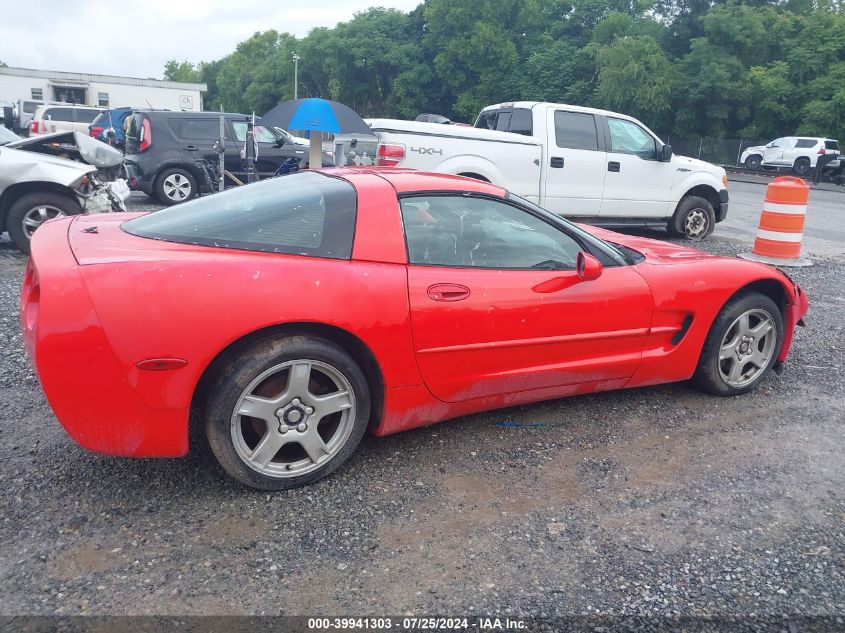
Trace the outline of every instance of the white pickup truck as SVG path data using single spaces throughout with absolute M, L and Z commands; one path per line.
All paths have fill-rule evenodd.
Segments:
M 374 137 L 337 136 L 335 157 L 339 164 L 396 166 L 469 176 L 489 181 L 564 216 L 603 226 L 665 226 L 670 232 L 696 240 L 705 238 L 727 214 L 728 202 L 726 170 L 706 162 L 676 155 L 648 128 L 632 117 L 602 110 L 542 102 L 518 102 L 493 105 L 483 109 L 473 127 L 384 119 L 368 119 Z

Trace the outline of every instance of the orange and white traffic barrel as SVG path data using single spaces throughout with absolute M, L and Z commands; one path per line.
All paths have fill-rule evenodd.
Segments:
M 785 176 L 774 179 L 768 186 L 752 252 L 738 255 L 743 258 L 780 266 L 812 266 L 812 261 L 801 257 L 801 245 L 809 193 L 810 188 L 805 181 L 799 178 Z

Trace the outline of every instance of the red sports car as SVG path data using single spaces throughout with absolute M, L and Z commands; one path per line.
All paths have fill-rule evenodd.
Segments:
M 78 216 L 46 223 L 35 235 L 22 293 L 21 316 L 25 340 L 51 407 L 69 434 L 84 447 L 107 454 L 138 457 L 186 455 L 190 424 L 202 425 L 213 453 L 233 478 L 259 489 L 283 489 L 312 482 L 331 473 L 350 458 L 366 429 L 384 435 L 478 411 L 590 392 L 689 380 L 716 396 L 748 392 L 787 357 L 794 330 L 808 308 L 806 296 L 784 273 L 763 264 L 709 255 L 681 246 L 574 225 L 487 182 L 394 169 L 344 169 L 279 177 L 146 215 Z

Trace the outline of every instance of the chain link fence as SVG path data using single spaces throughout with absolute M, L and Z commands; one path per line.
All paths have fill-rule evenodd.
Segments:
M 700 159 L 715 164 L 725 166 L 734 166 L 739 165 L 741 154 L 746 148 L 754 146 L 763 146 L 771 140 L 722 139 L 710 138 L 688 139 L 668 138 L 667 143 L 671 145 L 674 153 L 681 155 Z

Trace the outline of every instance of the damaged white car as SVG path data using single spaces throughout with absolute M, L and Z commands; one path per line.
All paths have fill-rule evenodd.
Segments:
M 77 132 L 68 132 L 23 139 L 0 127 L 0 231 L 7 232 L 18 248 L 25 253 L 29 253 L 29 242 L 34 231 L 45 221 L 60 216 L 125 210 L 125 200 L 129 194 L 121 152 L 101 142 Z

